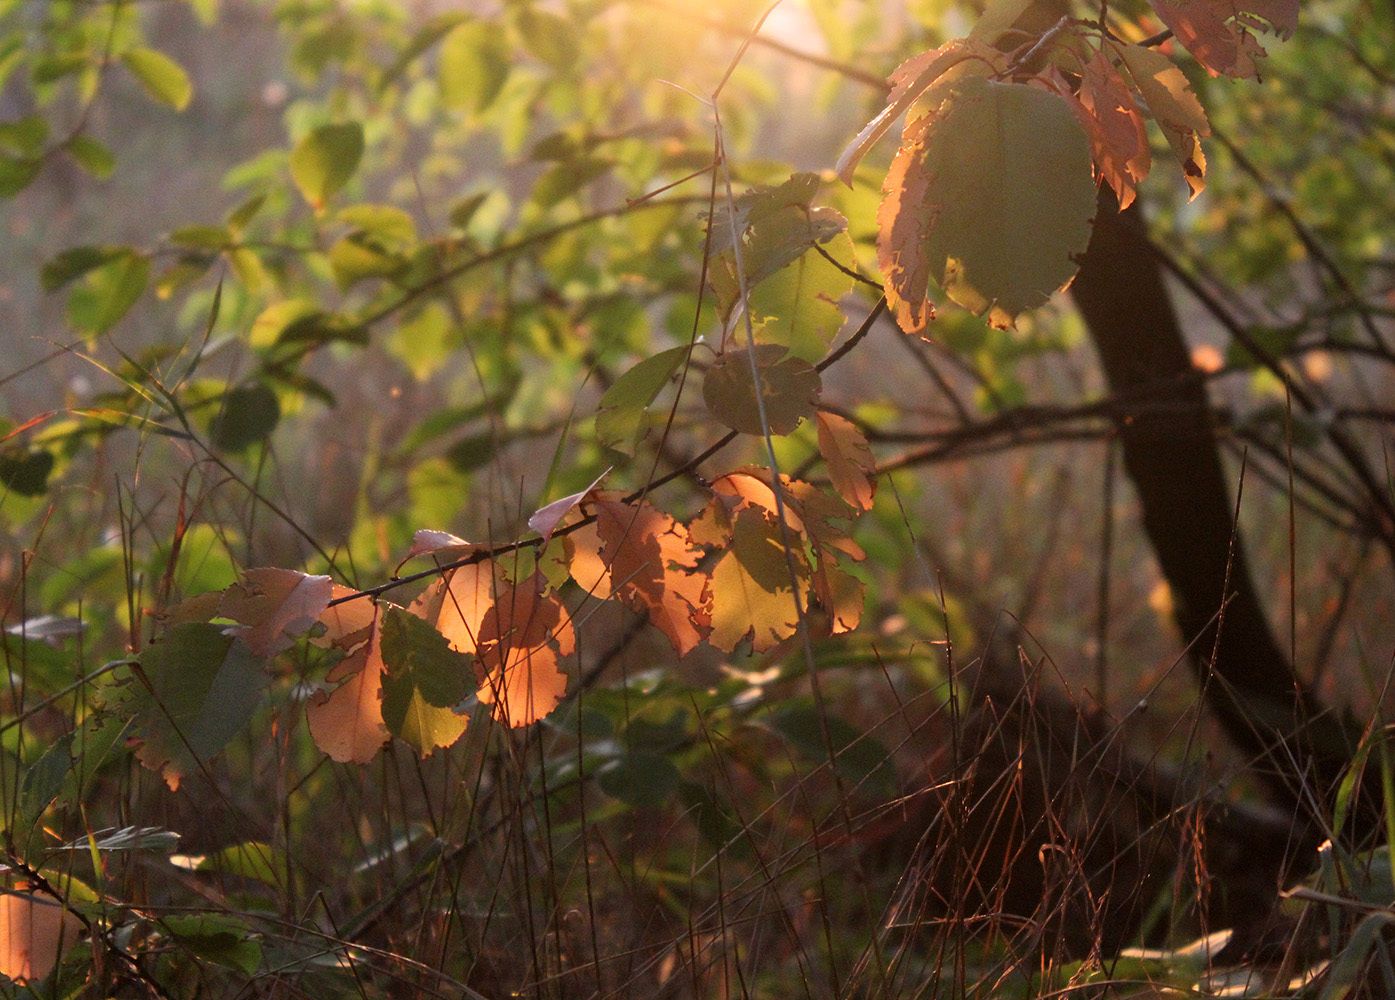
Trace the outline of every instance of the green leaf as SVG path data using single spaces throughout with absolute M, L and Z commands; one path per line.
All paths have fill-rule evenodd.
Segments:
M 123 318 L 145 291 L 149 279 L 150 263 L 147 258 L 130 249 L 121 249 L 108 261 L 89 271 L 83 284 L 74 288 L 69 297 L 67 313 L 69 320 L 75 329 L 90 335 L 100 334 L 109 330 Z
M 292 178 L 308 203 L 318 210 L 351 179 L 358 167 L 364 151 L 364 136 L 362 124 L 355 122 L 319 126 L 304 137 L 291 152 L 289 162 Z
M 638 363 L 613 383 L 601 397 L 596 419 L 596 432 L 601 445 L 632 456 L 646 429 L 646 417 L 649 407 L 683 364 L 690 350 L 686 345 L 662 351 Z
M 265 441 L 279 423 L 281 412 L 279 400 L 274 390 L 264 383 L 259 382 L 234 388 L 224 397 L 222 407 L 209 426 L 211 443 L 220 450 L 236 452 Z
M 269 679 L 259 658 L 213 623 L 189 622 L 171 628 L 140 654 L 138 676 L 130 682 L 130 709 L 142 744 L 136 754 L 147 768 L 161 771 L 170 787 L 176 790 L 181 779 L 218 753 L 250 721 Z
M 30 158 L 16 158 L 8 156 L 0 156 L 0 197 L 12 197 L 30 184 L 38 174 L 41 164 L 41 160 Z
M 154 100 L 180 111 L 186 108 L 192 97 L 193 89 L 188 75 L 180 65 L 167 55 L 154 49 L 143 47 L 134 47 L 121 54 L 121 61 Z
M 0 145 L 5 151 L 23 157 L 36 155 L 41 151 L 48 134 L 48 126 L 46 120 L 37 115 L 29 115 L 12 121 L 0 123 Z
M 22 496 L 40 496 L 46 491 L 48 478 L 52 471 L 55 460 L 51 452 L 44 450 L 31 450 L 20 447 L 8 447 L 0 451 L 0 483 L 6 490 Z
M 503 89 L 509 75 L 511 64 L 507 42 L 496 26 L 476 20 L 454 27 L 442 42 L 439 58 L 438 79 L 443 107 L 479 113 L 488 108 Z
M 258 971 L 262 956 L 260 943 L 253 937 L 250 928 L 240 919 L 219 913 L 204 912 L 192 914 L 169 915 L 161 919 L 160 924 L 182 947 L 198 958 L 250 975 Z
M 908 134 L 887 178 L 878 251 L 890 295 L 915 313 L 926 299 L 927 279 L 936 281 L 952 299 L 978 315 L 988 313 L 995 326 L 1008 326 L 1021 311 L 1039 306 L 1074 276 L 1091 234 L 1096 202 L 1089 139 L 1062 97 L 1036 88 L 971 77 L 953 87 L 939 111 L 919 120 L 919 133 Z M 902 314 L 903 329 L 918 329 L 924 318 Z
M 73 161 L 94 177 L 98 179 L 107 179 L 115 169 L 115 158 L 108 148 L 102 143 L 84 134 L 79 134 L 70 139 L 64 148 Z
M 385 71 L 378 83 L 378 90 L 380 94 L 401 76 L 411 64 L 457 25 L 466 19 L 467 15 L 460 13 L 448 13 L 434 17 L 414 34 L 397 58 Z
M 246 842 L 229 846 L 203 858 L 197 865 L 197 870 L 214 872 L 223 875 L 234 875 L 254 880 L 273 887 L 283 885 L 288 869 L 285 853 L 270 845 L 259 842 Z
M 43 267 L 40 275 L 41 285 L 46 292 L 56 291 L 71 281 L 116 258 L 124 252 L 124 248 L 114 247 L 83 246 L 64 251 L 48 261 Z
M 638 750 L 621 755 L 602 767 L 598 774 L 599 785 L 606 794 L 637 808 L 651 808 L 663 805 L 677 790 L 679 783 L 679 770 L 668 757 L 651 751 Z
M 897 788 L 896 775 L 888 752 L 880 741 L 867 735 L 840 717 L 830 715 L 821 723 L 817 710 L 810 703 L 797 702 L 774 713 L 770 720 L 771 727 L 782 736 L 790 746 L 810 760 L 820 762 L 828 760 L 830 741 L 834 752 L 837 771 L 844 780 L 875 796 L 894 796 Z
M 381 622 L 381 651 L 386 670 L 382 678 L 382 714 L 389 731 L 401 738 L 424 756 L 440 747 L 452 745 L 467 728 L 468 716 L 454 714 L 453 707 L 461 703 L 474 688 L 473 658 L 452 648 L 444 636 L 429 623 L 401 608 L 388 607 Z
M 757 345 L 754 350 L 758 383 L 753 377 L 751 360 L 746 350 L 731 351 L 719 357 L 708 370 L 703 385 L 704 400 L 711 416 L 726 426 L 743 433 L 764 435 L 767 423 L 771 434 L 782 435 L 792 433 L 804 419 L 812 417 L 821 391 L 821 379 L 816 369 L 804 359 L 786 356 L 787 349 L 780 345 Z M 761 420 L 762 401 L 766 422 Z

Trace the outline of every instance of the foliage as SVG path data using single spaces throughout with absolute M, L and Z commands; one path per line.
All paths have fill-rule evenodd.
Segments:
M 1069 283 L 1088 244 L 1101 184 L 1127 207 L 1150 172 L 1152 121 L 1194 200 L 1208 176 L 1201 144 L 1229 106 L 1196 71 L 1248 81 L 1261 75 L 1261 33 L 1287 38 L 1300 28 L 1292 0 L 1104 5 L 1033 26 L 1025 0 L 992 0 L 964 38 L 938 37 L 892 72 L 883 104 L 825 177 L 765 153 L 772 108 L 757 60 L 759 12 L 733 2 L 706 16 L 647 3 L 510 3 L 492 13 L 380 2 L 192 0 L 162 14 L 125 0 L 0 3 L 0 77 L 20 114 L 0 125 L 0 193 L 22 202 L 70 167 L 98 178 L 172 170 L 102 128 L 102 108 L 138 93 L 144 115 L 198 112 L 202 83 L 168 37 L 220 38 L 219 18 L 263 19 L 264 45 L 285 48 L 283 134 L 248 150 L 164 234 L 63 247 L 38 270 L 43 291 L 62 298 L 70 345 L 102 386 L 13 416 L 0 441 L 0 520 L 17 557 L 4 565 L 4 651 L 13 682 L 4 725 L 7 893 L 0 897 L 0 972 L 35 989 L 164 995 L 429 991 L 608 994 L 672 988 L 777 994 L 798 980 L 811 995 L 898 989 L 924 955 L 881 924 L 883 884 L 843 895 L 830 885 L 901 791 L 889 730 L 909 689 L 953 713 L 954 661 L 909 641 L 865 639 L 866 599 L 902 568 L 885 558 L 909 533 L 895 473 L 928 458 L 889 452 L 903 430 L 834 378 L 888 310 L 905 334 L 938 335 L 973 366 L 978 405 L 935 376 L 963 421 L 925 446 L 987 448 L 1021 440 L 1019 360 L 1055 344 L 1031 316 Z M 830 54 L 801 63 L 855 85 L 882 28 L 823 0 L 810 0 L 810 31 Z M 759 967 L 743 934 L 767 892 L 784 932 Z M 795 117 L 834 113 L 847 94 L 831 91 Z M 823 169 L 846 137 L 819 124 Z M 941 633 L 952 601 L 923 601 Z M 343 434 L 333 448 L 314 438 L 317 424 Z M 904 117 L 898 150 L 878 143 Z

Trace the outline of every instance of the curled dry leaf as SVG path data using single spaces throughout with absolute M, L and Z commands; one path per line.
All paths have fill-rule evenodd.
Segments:
M 553 533 L 565 518 L 567 514 L 579 504 L 598 487 L 600 483 L 611 470 L 607 469 L 583 490 L 553 502 L 539 509 L 528 520 L 529 527 L 541 536 L 544 545 L 549 541 Z
M 1103 51 L 1098 51 L 1082 67 L 1077 96 L 1059 71 L 1052 67 L 1048 78 L 1053 87 L 1066 101 L 1089 136 L 1097 177 L 1115 191 L 1121 211 L 1134 201 L 1136 187 L 1147 175 L 1151 166 L 1151 155 L 1143 116 L 1123 78 Z
M 270 568 L 257 568 L 245 571 L 242 581 L 227 588 L 218 605 L 217 615 L 241 623 L 224 629 L 226 634 L 237 636 L 257 655 L 271 657 L 289 648 L 316 623 L 331 599 L 331 579 L 327 576 L 313 576 L 289 570 Z

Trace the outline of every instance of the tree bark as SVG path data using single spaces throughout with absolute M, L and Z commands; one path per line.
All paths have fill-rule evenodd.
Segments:
M 1239 485 L 1226 479 L 1218 453 L 1215 428 L 1204 383 L 1193 365 L 1156 255 L 1152 250 L 1137 203 L 1121 214 L 1112 191 L 1103 187 L 1092 241 L 1071 290 L 1100 357 L 1110 391 L 1122 404 L 1116 425 L 1125 467 L 1141 503 L 1144 527 L 1172 593 L 1175 621 L 1190 646 L 1190 657 L 1206 701 L 1236 745 L 1253 757 L 1271 789 L 1290 806 L 1305 812 L 1329 808 L 1341 776 L 1350 763 L 1358 734 L 1347 720 L 1325 710 L 1298 675 L 1273 635 L 1252 579 L 1232 513 Z M 1368 799 L 1360 810 L 1369 820 L 1372 806 Z

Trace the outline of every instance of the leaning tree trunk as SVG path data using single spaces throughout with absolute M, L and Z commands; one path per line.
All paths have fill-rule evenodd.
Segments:
M 1093 239 L 1071 291 L 1098 352 L 1111 393 L 1121 402 L 1117 425 L 1126 470 L 1139 497 L 1146 532 L 1173 596 L 1174 613 L 1207 703 L 1233 741 L 1256 760 L 1273 792 L 1302 812 L 1329 805 L 1355 746 L 1351 724 L 1321 707 L 1274 638 L 1255 588 L 1232 514 L 1238 485 L 1223 474 L 1205 385 L 1191 362 L 1181 328 L 1136 204 L 1120 214 L 1112 191 L 1103 188 Z M 1370 818 L 1372 803 L 1366 801 L 1362 818 Z

